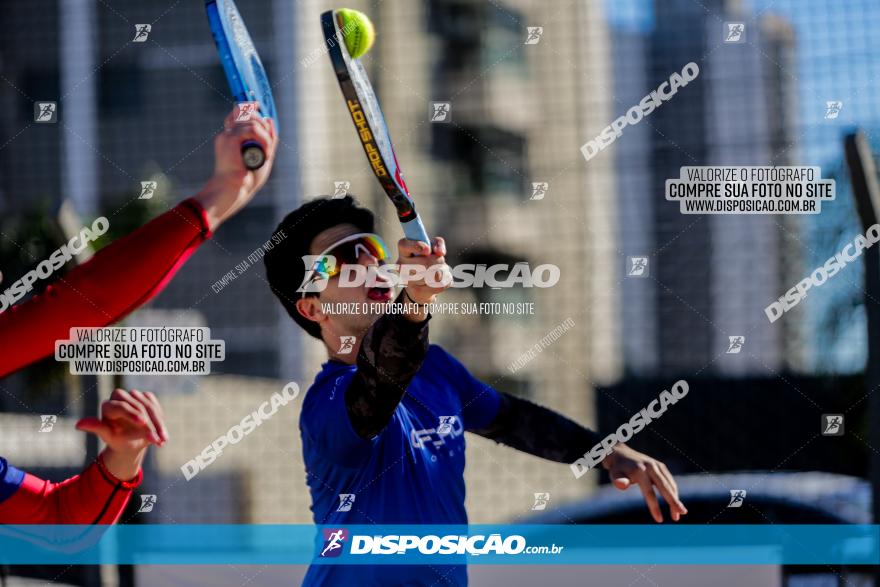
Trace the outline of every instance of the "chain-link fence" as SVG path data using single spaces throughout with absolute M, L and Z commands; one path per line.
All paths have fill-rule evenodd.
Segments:
M 373 18 L 379 37 L 363 60 L 379 95 L 401 167 L 430 234 L 447 238 L 450 264 L 554 264 L 561 279 L 551 288 L 454 289 L 444 295 L 447 302 L 530 305 L 532 314 L 487 311 L 434 316 L 430 335 L 486 383 L 561 412 L 586 425 L 612 429 L 641 401 L 681 378 L 695 381 L 685 420 L 633 441 L 642 451 L 663 456 L 675 473 L 709 476 L 741 469 L 824 471 L 867 478 L 867 416 L 861 372 L 867 357 L 861 261 L 853 262 L 774 322 L 764 310 L 860 234 L 841 143 L 845 132 L 859 126 L 876 145 L 880 114 L 877 101 L 880 5 L 870 0 L 606 0 L 541 2 L 536 0 L 381 0 L 353 4 Z M 207 326 L 226 346 L 226 359 L 208 377 L 156 380 L 174 442 L 151 453 L 142 494 L 157 496 L 153 510 L 123 516 L 130 523 L 311 523 L 295 401 L 189 481 L 180 468 L 291 380 L 306 390 L 327 354 L 320 344 L 298 331 L 270 292 L 262 264 L 247 259 L 268 240 L 278 220 L 304 200 L 344 189 L 378 213 L 377 230 L 392 244 L 403 234 L 358 145 L 323 47 L 318 15 L 333 5 L 317 0 L 251 0 L 238 3 L 274 86 L 282 131 L 275 175 L 255 200 L 198 250 L 158 298 L 124 324 L 189 323 Z M 212 138 L 232 105 L 200 1 L 85 1 L 6 2 L 0 27 L 0 258 L 4 289 L 60 246 L 59 207 L 68 200 L 84 222 L 104 214 L 112 228 L 101 247 L 196 192 L 213 170 Z M 71 423 L 123 379 L 81 380 L 50 359 L 0 381 L 0 453 L 19 466 L 58 479 L 84 462 L 86 444 Z M 663 192 L 684 166 L 814 166 L 836 181 L 837 195 L 816 214 L 685 214 Z M 568 467 L 531 457 L 476 437 L 468 439 L 467 497 L 471 522 L 503 522 L 534 515 L 535 493 L 550 493 L 550 510 L 588 498 L 597 478 L 574 479 Z M 605 130 L 691 63 L 700 73 L 616 133 Z M 825 412 L 846 415 L 849 455 L 843 464 L 827 462 L 834 450 L 819 426 Z M 780 420 L 778 461 L 749 458 L 765 444 L 774 418 L 751 418 L 763 409 Z M 56 103 L 55 123 L 36 121 L 35 103 Z M 687 421 L 700 419 L 700 436 L 718 431 L 723 443 L 693 436 Z M 157 182 L 152 199 L 139 199 L 144 180 Z M 59 418 L 50 433 L 39 432 L 45 414 Z M 151 24 L 148 39 L 135 42 L 136 25 Z M 760 393 L 742 393 L 743 382 L 753 382 Z

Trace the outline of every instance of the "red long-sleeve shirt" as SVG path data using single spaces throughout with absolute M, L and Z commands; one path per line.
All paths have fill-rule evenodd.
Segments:
M 212 235 L 205 210 L 195 200 L 189 199 L 97 253 L 94 257 L 49 286 L 44 292 L 0 314 L 0 378 L 54 353 L 55 340 L 68 340 L 70 327 L 102 327 L 116 322 L 152 298 L 166 286 L 176 272 L 202 242 Z
M 101 327 L 116 322 L 149 300 L 163 289 L 198 246 L 212 235 L 205 210 L 194 200 L 189 199 L 97 253 L 94 257 L 48 287 L 46 291 L 0 314 L 0 378 L 52 354 L 56 339 L 68 339 L 70 327 Z M 128 482 L 115 479 L 100 462 L 93 463 L 80 474 L 60 483 L 47 482 L 9 465 L 0 457 L 0 524 L 111 524 L 117 520 L 135 487 L 141 482 L 142 473 Z
M 7 464 L 4 459 L 0 457 L 0 524 L 112 524 L 117 520 L 127 504 L 133 489 L 139 485 L 142 479 L 142 471 L 131 481 L 121 481 L 112 476 L 100 460 L 93 463 L 80 474 L 58 483 L 43 480 Z

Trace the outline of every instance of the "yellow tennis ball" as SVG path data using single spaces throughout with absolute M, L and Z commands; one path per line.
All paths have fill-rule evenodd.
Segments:
M 350 56 L 355 59 L 360 57 L 366 53 L 372 46 L 375 39 L 375 30 L 373 25 L 369 18 L 363 13 L 356 10 L 343 8 L 336 11 L 341 22 L 339 24 Z

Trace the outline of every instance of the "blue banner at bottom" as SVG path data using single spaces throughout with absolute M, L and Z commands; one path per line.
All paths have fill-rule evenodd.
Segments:
M 9 564 L 366 564 L 558 564 L 562 565 L 621 564 L 740 564 L 744 565 L 809 564 L 880 565 L 880 525 L 478 525 L 462 526 L 414 525 L 401 526 L 371 525 L 329 526 L 297 525 L 155 525 L 78 526 L 0 525 L 0 563 Z

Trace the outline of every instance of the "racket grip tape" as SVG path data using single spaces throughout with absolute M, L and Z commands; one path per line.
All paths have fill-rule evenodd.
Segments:
M 403 230 L 406 237 L 411 240 L 417 240 L 426 243 L 430 246 L 431 243 L 426 231 L 422 222 L 421 217 L 417 216 L 411 220 L 402 224 Z
M 247 141 L 242 144 L 241 150 L 243 163 L 247 169 L 254 171 L 262 167 L 266 160 L 265 152 L 259 144 L 253 141 Z

